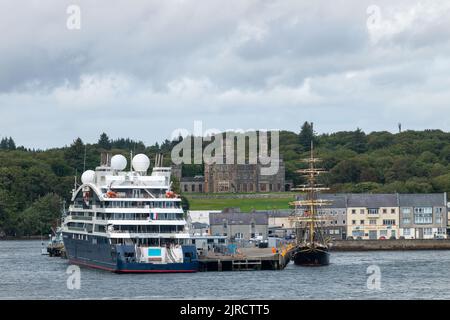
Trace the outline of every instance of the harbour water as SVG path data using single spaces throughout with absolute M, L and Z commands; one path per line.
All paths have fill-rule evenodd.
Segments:
M 450 251 L 418 251 L 332 252 L 329 266 L 309 268 L 296 266 L 291 263 L 282 271 L 204 272 L 191 274 L 115 274 L 103 271 L 81 268 L 80 289 L 68 289 L 66 269 L 69 265 L 67 260 L 40 255 L 41 241 L 0 241 L 0 299 L 450 299 L 450 278 L 448 272 L 450 265 Z M 367 283 L 370 276 L 367 272 L 370 265 L 380 269 L 380 291 Z

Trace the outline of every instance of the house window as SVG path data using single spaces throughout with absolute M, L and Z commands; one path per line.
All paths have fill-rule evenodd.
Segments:
M 386 214 L 387 213 L 387 209 L 384 208 L 383 210 L 383 214 Z
M 356 214 L 356 210 L 354 209 L 352 209 L 352 214 Z
M 430 207 L 417 207 L 415 208 L 414 209 L 414 222 L 417 224 L 432 224 L 432 208 Z
M 376 225 L 377 224 L 377 220 L 375 219 L 370 219 L 369 222 L 370 225 Z
M 195 192 L 195 184 L 192 184 L 191 189 L 192 192 Z
M 383 221 L 383 225 L 395 225 L 395 219 L 386 219 L 384 220 Z
M 424 228 L 423 230 L 423 234 L 429 236 L 433 235 L 432 234 L 432 228 Z
M 363 225 L 364 225 L 365 221 L 364 220 L 360 220 L 360 224 Z
M 199 192 L 203 192 L 203 187 L 200 183 L 199 188 Z
M 410 224 L 411 223 L 411 219 L 408 217 L 403 217 L 402 220 L 402 224 Z
M 360 209 L 360 214 L 364 214 L 365 213 L 364 209 Z
M 380 230 L 380 236 L 387 236 L 387 230 Z
M 439 213 L 438 215 L 435 215 L 435 223 L 437 224 L 441 224 L 442 222 L 442 217 Z
M 403 235 L 406 236 L 410 236 L 411 234 L 411 229 L 409 228 L 404 228 L 403 231 Z
M 184 187 L 184 191 L 187 192 L 188 192 L 188 187 L 185 183 Z
M 235 238 L 238 239 L 243 239 L 243 233 L 241 233 L 239 232 L 235 234 Z
M 368 210 L 368 214 L 377 214 L 379 213 L 379 209 L 377 208 L 369 208 Z
M 441 224 L 442 222 L 442 208 L 435 208 L 435 223 L 437 224 Z
M 356 220 L 352 220 L 352 225 L 355 225 L 356 224 Z
M 395 214 L 395 209 L 392 208 L 391 210 L 391 214 Z
M 411 213 L 411 209 L 409 208 L 402 208 L 401 211 L 402 209 L 402 214 L 405 215 L 410 215 Z

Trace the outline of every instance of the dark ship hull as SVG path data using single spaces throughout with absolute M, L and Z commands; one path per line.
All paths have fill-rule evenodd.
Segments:
M 81 266 L 119 273 L 189 273 L 198 271 L 198 263 L 195 246 L 189 245 L 182 246 L 184 260 L 180 263 L 140 263 L 133 260 L 135 249 L 134 245 L 110 245 L 106 237 L 93 236 L 89 235 L 87 240 L 76 239 L 70 234 L 63 233 L 64 246 L 66 250 L 69 263 Z M 92 238 L 96 239 L 96 244 L 93 244 Z
M 307 266 L 322 266 L 329 265 L 329 253 L 327 247 L 316 247 L 304 246 L 300 246 L 295 249 L 293 256 L 293 260 L 296 265 Z

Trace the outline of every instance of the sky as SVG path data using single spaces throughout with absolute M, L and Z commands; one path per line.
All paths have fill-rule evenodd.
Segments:
M 0 8 L 0 136 L 12 136 L 18 145 L 42 149 L 68 145 L 77 137 L 93 144 L 104 131 L 112 138 L 129 137 L 150 144 L 170 138 L 173 132 L 182 127 L 193 132 L 195 121 L 201 121 L 203 130 L 212 129 L 278 129 L 298 131 L 303 121 L 313 121 L 316 132 L 324 133 L 361 128 L 366 132 L 386 130 L 396 133 L 399 121 L 404 129 L 438 129 L 450 131 L 450 2 L 446 0 L 350 1 L 257 0 L 163 0 L 159 1 L 117 0 L 1 0 Z

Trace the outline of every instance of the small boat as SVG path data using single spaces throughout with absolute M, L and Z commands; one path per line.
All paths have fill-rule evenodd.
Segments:
M 65 253 L 64 246 L 61 228 L 58 228 L 56 231 L 54 236 L 51 236 L 46 249 L 47 253 L 50 257 L 64 257 L 64 251 Z

